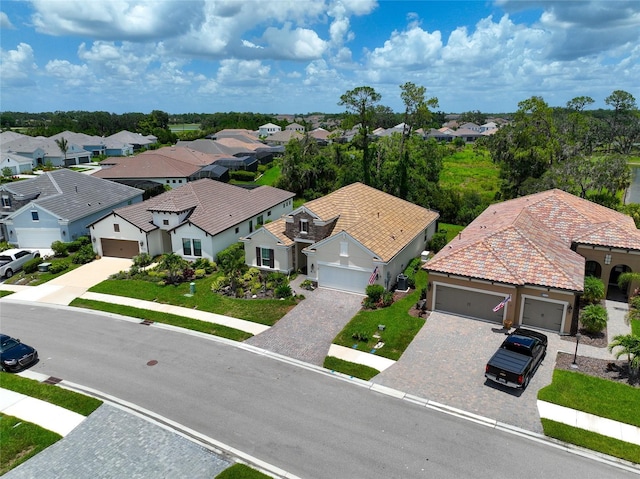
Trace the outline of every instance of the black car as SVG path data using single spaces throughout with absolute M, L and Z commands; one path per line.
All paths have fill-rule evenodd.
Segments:
M 25 344 L 21 343 L 19 339 L 16 339 L 4 334 L 0 334 L 0 369 L 3 371 L 10 371 L 14 372 L 19 371 L 38 360 L 38 353 L 34 348 Z

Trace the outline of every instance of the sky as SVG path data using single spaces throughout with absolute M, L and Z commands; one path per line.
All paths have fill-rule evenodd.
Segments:
M 370 86 L 383 96 L 380 103 L 402 112 L 400 85 L 408 81 L 426 88 L 428 98 L 438 98 L 438 110 L 453 114 L 476 110 L 486 113 L 514 112 L 519 102 L 538 95 L 552 106 L 563 106 L 576 96 L 588 96 L 595 100 L 592 108 L 608 108 L 604 100 L 615 90 L 630 92 L 640 102 L 640 0 L 544 0 L 415 0 L 411 1 L 379 0 L 4 0 L 0 1 L 0 111 L 38 112 L 71 110 L 148 113 L 155 109 L 172 113 L 254 112 L 274 114 L 338 113 L 345 110 L 338 103 L 342 94 L 359 86 Z

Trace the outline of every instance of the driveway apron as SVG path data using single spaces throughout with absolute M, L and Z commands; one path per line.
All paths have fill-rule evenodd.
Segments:
M 311 291 L 304 291 L 305 299 L 302 301 L 267 331 L 248 339 L 245 343 L 315 365 L 322 366 L 331 344 L 336 336 L 360 309 L 363 296 L 322 288 Z

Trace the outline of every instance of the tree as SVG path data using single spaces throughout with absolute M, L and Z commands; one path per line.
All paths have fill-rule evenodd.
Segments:
M 635 98 L 630 93 L 620 90 L 615 90 L 612 94 L 605 99 L 605 103 L 614 108 L 613 114 L 608 122 L 609 130 L 608 138 L 610 151 L 615 151 L 624 154 L 629 154 L 634 144 L 640 140 L 640 116 L 638 112 Z
M 69 147 L 68 141 L 63 137 L 59 138 L 61 139 L 56 139 L 55 141 L 58 147 L 63 154 L 64 156 L 65 163 L 66 165 L 67 154 Z
M 219 268 L 229 280 L 231 289 L 235 292 L 239 286 L 240 280 L 244 272 L 247 267 L 245 263 L 245 253 L 243 243 L 236 243 L 219 252 L 216 259 Z
M 359 139 L 361 143 L 363 179 L 366 185 L 371 185 L 371 179 L 369 145 L 369 138 L 375 111 L 375 106 L 381 99 L 381 95 L 375 91 L 372 87 L 366 86 L 361 86 L 348 91 L 340 97 L 339 105 L 345 106 L 348 114 L 348 120 L 347 124 L 354 126 L 359 122 Z
M 637 376 L 640 369 L 640 337 L 629 334 L 625 335 L 616 335 L 611 343 L 609 344 L 608 349 L 611 353 L 613 349 L 620 348 L 615 354 L 615 358 L 619 358 L 625 354 L 627 357 L 629 374 L 630 378 Z
M 158 265 L 159 270 L 167 271 L 167 283 L 172 284 L 178 283 L 181 277 L 181 273 L 188 267 L 188 262 L 180 256 L 174 253 L 170 253 L 163 255 Z
M 416 125 L 428 123 L 430 114 L 429 107 L 438 108 L 438 99 L 434 97 L 427 100 L 425 97 L 427 89 L 423 86 L 418 86 L 411 82 L 407 82 L 400 86 L 401 92 L 401 98 L 405 107 L 403 122 L 404 123 L 402 137 L 402 141 L 400 147 L 400 158 L 404 158 L 404 146 L 406 141 L 411 135 Z

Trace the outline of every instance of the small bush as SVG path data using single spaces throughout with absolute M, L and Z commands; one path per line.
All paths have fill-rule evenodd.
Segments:
M 286 284 L 282 284 L 278 286 L 277 286 L 275 290 L 274 291 L 275 296 L 278 298 L 288 298 L 292 296 L 293 294 L 290 285 Z
M 360 332 L 356 332 L 352 334 L 352 338 L 358 341 L 365 342 L 365 343 L 369 341 L 369 337 L 366 333 Z
M 591 303 L 597 303 L 602 300 L 605 296 L 605 288 L 604 284 L 602 280 L 593 276 L 587 276 L 584 280 L 584 291 L 583 298 L 586 302 Z
M 69 267 L 68 263 L 62 262 L 54 262 L 49 268 L 49 273 L 53 274 L 57 274 L 62 272 L 68 269 Z
M 205 277 L 206 275 L 206 271 L 203 269 L 195 269 L 194 271 L 194 275 L 196 279 L 200 279 Z
M 62 242 L 63 241 L 54 241 L 51 245 L 51 249 L 53 250 L 55 258 L 56 257 L 64 257 L 68 256 L 69 253 L 67 244 Z
M 429 242 L 429 249 L 436 253 L 446 246 L 447 242 L 447 232 L 439 232 L 435 233 Z
M 37 271 L 38 269 L 38 265 L 44 261 L 41 257 L 36 257 L 24 263 L 23 267 L 23 271 L 26 273 L 33 273 Z
M 65 244 L 67 247 L 67 251 L 70 253 L 74 253 L 80 250 L 80 249 L 83 245 L 81 241 L 76 240 Z
M 599 304 L 592 304 L 585 307 L 582 312 L 580 318 L 580 322 L 587 331 L 591 333 L 598 333 L 603 331 L 606 327 L 608 319 L 606 308 Z
M 381 302 L 381 306 L 386 307 L 391 306 L 393 303 L 393 293 L 390 291 L 385 291 L 383 294 Z
M 152 263 L 153 259 L 148 253 L 141 253 L 133 257 L 133 265 L 139 268 L 144 268 L 148 266 Z
M 221 276 L 217 278 L 211 283 L 211 289 L 213 292 L 217 292 L 222 291 L 225 287 L 229 286 L 230 282 L 229 278 L 225 276 Z
M 381 299 L 385 291 L 384 287 L 381 285 L 373 284 L 366 287 L 366 291 L 367 298 L 371 300 L 374 304 L 378 303 Z
M 254 181 L 255 177 L 255 173 L 250 171 L 241 170 L 238 170 L 234 171 L 229 171 L 230 179 L 238 181 Z
M 73 256 L 71 261 L 75 264 L 85 264 L 90 262 L 95 259 L 95 253 L 92 246 L 89 244 L 82 246 Z
M 629 304 L 630 308 L 632 308 L 640 310 L 640 295 L 635 295 L 630 298 Z
M 216 269 L 216 264 L 207 258 L 199 258 L 193 262 L 193 267 L 197 270 L 202 269 L 208 274 L 213 273 Z

